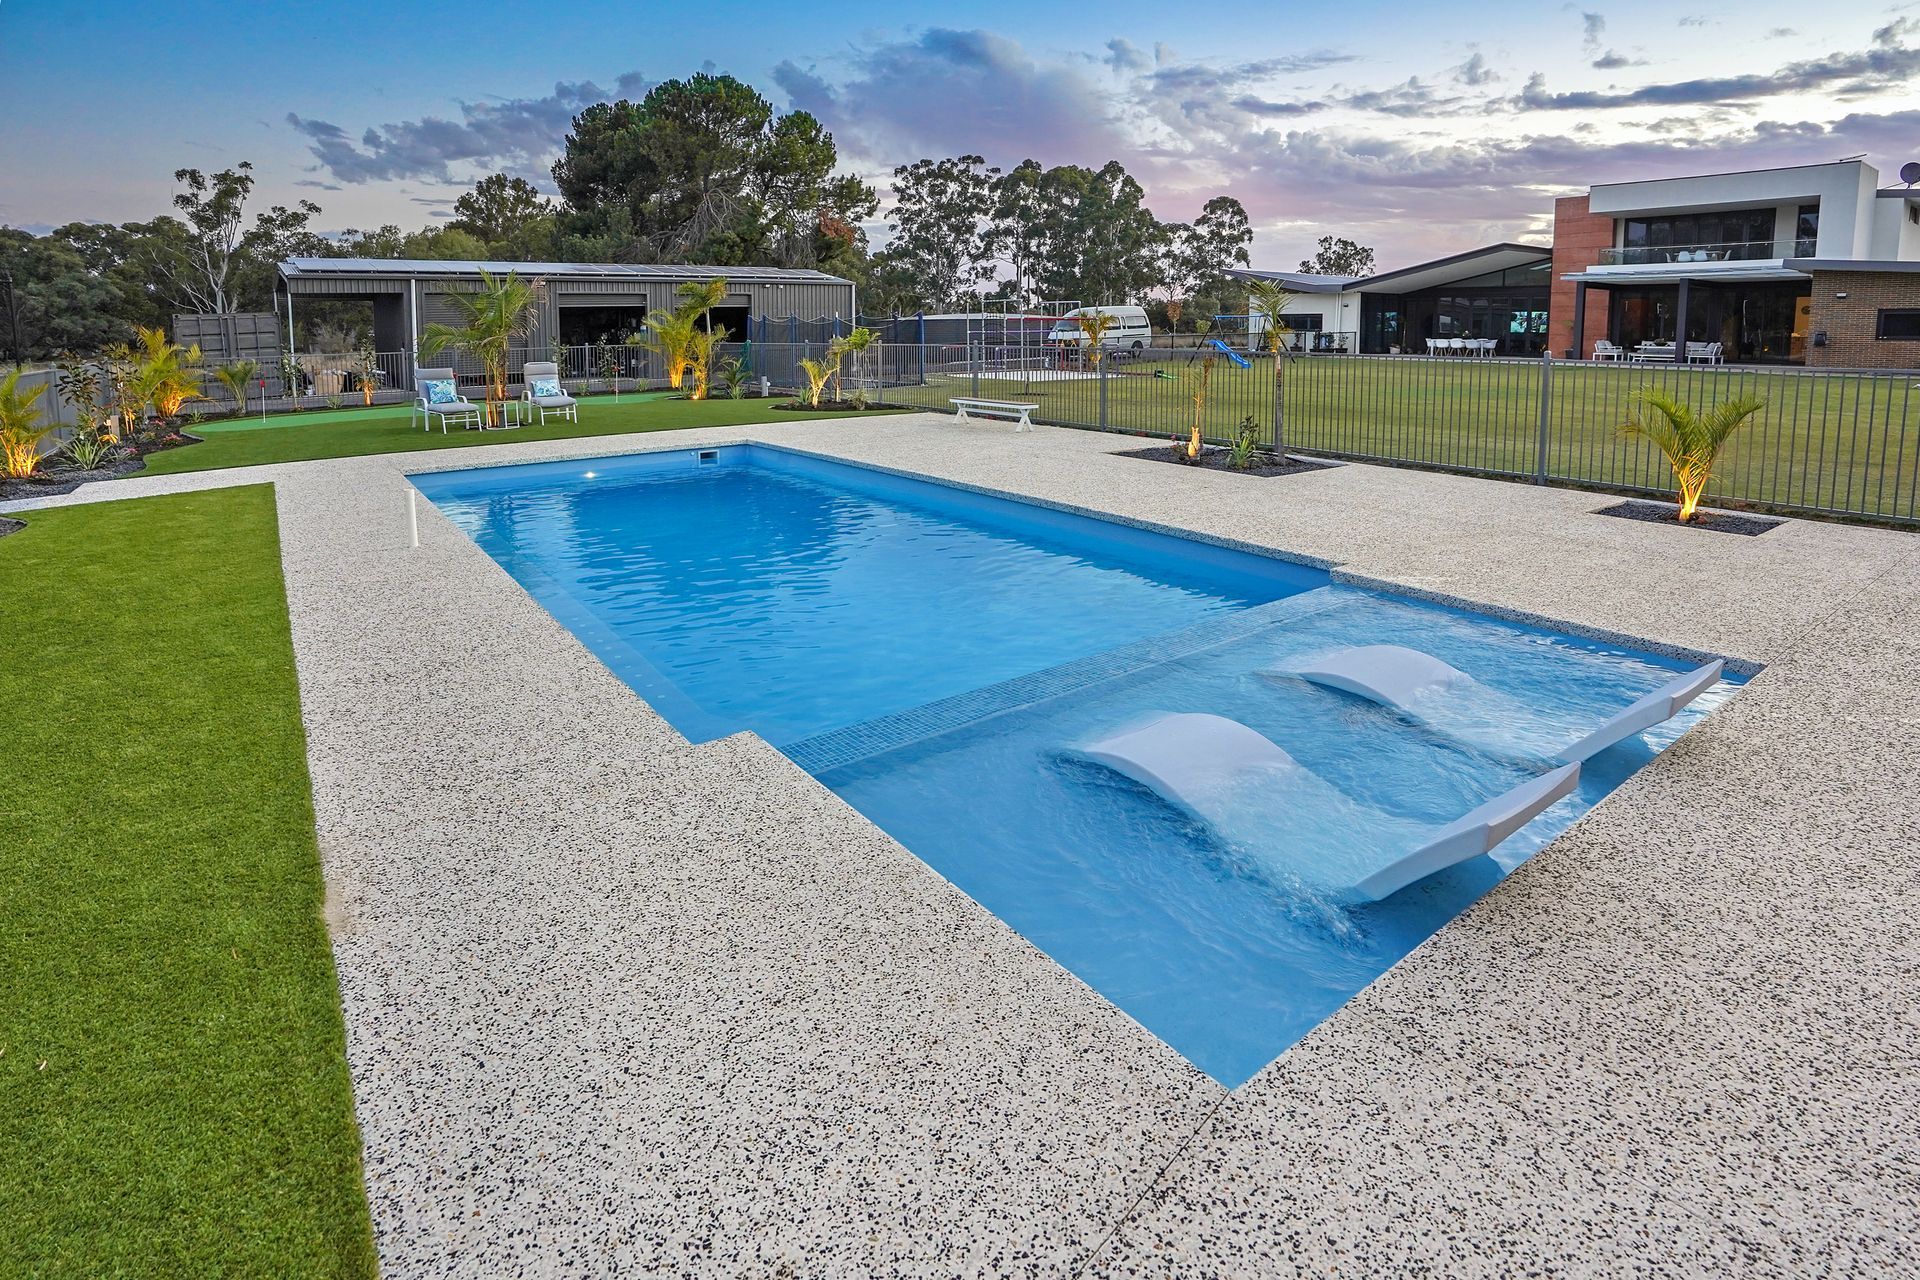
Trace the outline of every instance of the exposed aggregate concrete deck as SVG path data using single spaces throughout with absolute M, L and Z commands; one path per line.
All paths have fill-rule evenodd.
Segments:
M 376 1231 L 385 1275 L 1887 1275 L 1920 1273 L 1920 943 L 1920 555 L 1914 535 L 1797 521 L 1750 540 L 1587 515 L 1610 498 L 1362 466 L 1263 480 L 1116 459 L 1127 438 L 911 416 L 565 441 L 114 481 L 48 505 L 268 480 L 275 482 L 316 801 Z M 1505 882 L 1238 1092 L 1221 1090 L 751 735 L 691 748 L 424 501 L 419 550 L 405 548 L 405 472 L 757 439 L 1275 549 L 1336 565 L 1344 575 L 1683 652 L 1727 654 L 1763 674 Z

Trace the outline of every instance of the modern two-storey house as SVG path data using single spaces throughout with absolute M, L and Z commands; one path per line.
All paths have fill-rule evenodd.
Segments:
M 1707 347 L 1725 361 L 1890 368 L 1920 366 L 1920 191 L 1879 188 L 1877 170 L 1859 159 L 1834 163 L 1703 176 L 1596 185 L 1586 195 L 1561 198 L 1555 206 L 1549 345 L 1557 354 L 1586 359 L 1610 346 L 1628 352 L 1684 339 L 1694 351 Z

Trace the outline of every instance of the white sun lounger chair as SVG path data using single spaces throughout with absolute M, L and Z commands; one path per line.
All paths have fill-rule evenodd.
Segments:
M 1373 866 L 1333 870 L 1339 882 L 1321 886 L 1348 900 L 1377 901 L 1433 873 L 1490 851 L 1576 787 L 1579 765 L 1563 765 L 1481 805 L 1437 831 L 1390 816 L 1352 799 L 1300 764 L 1273 742 L 1241 722 L 1206 713 L 1171 713 L 1087 747 L 1084 755 L 1153 791 L 1169 802 L 1233 836 L 1233 813 L 1251 803 L 1274 822 L 1265 834 L 1284 837 L 1287 817 L 1309 809 L 1335 819 L 1340 826 L 1376 829 L 1386 843 L 1406 846 Z M 1280 848 L 1266 851 L 1280 861 L 1315 851 Z
M 418 416 L 425 430 L 430 430 L 437 419 L 444 435 L 449 423 L 457 423 L 471 429 L 484 429 L 480 406 L 464 399 L 459 393 L 456 372 L 451 368 L 418 368 L 415 373 L 416 399 L 410 413 L 409 427 Z M 455 399 L 435 402 L 429 388 L 430 383 L 451 383 Z
M 1526 709 L 1430 654 L 1398 645 L 1375 645 L 1342 649 L 1292 669 L 1271 669 L 1263 674 L 1295 677 L 1358 696 L 1393 709 L 1441 733 L 1463 737 L 1498 750 L 1503 744 L 1490 733 L 1476 733 L 1472 717 L 1459 714 L 1459 704 L 1472 700 L 1483 710 L 1509 710 L 1514 723 L 1524 723 Z M 1717 660 L 1675 679 L 1638 700 L 1585 735 L 1550 750 L 1553 759 L 1578 764 L 1605 749 L 1668 720 L 1718 682 L 1725 662 Z
M 548 414 L 578 422 L 578 401 L 565 393 L 557 362 L 530 362 L 523 365 L 524 399 L 537 415 L 542 426 Z

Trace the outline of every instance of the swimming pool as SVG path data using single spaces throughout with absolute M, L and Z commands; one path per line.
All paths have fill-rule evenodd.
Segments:
M 693 741 L 753 729 L 963 890 L 1221 1083 L 1236 1087 L 1539 848 L 1734 690 L 1727 680 L 1673 719 L 1587 761 L 1576 789 L 1499 846 L 1371 904 L 1340 897 L 1315 874 L 1330 860 L 1370 856 L 1382 832 L 1434 830 L 1550 768 L 1542 743 L 1577 736 L 1689 664 L 1335 583 L 1314 567 L 767 447 L 729 447 L 414 476 L 416 485 L 611 668 Z M 1167 711 L 1227 716 L 1275 743 L 1340 801 L 1322 813 L 1252 781 L 1205 818 L 1097 762 L 1093 744 Z M 1315 655 L 1380 642 L 1410 646 L 1472 674 L 1505 713 L 1473 736 L 1445 732 L 1291 674 Z

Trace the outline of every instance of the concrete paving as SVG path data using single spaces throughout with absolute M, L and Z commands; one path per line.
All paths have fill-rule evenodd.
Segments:
M 1111 456 L 1137 440 L 1046 428 L 1028 434 L 925 415 L 552 442 L 125 480 L 89 487 L 50 506 L 265 480 L 275 483 L 319 824 L 376 1232 L 386 1275 L 1879 1275 L 1920 1273 L 1920 940 L 1919 543 L 1911 534 L 1795 521 L 1754 540 L 1602 517 L 1597 495 L 1360 466 L 1262 480 Z M 404 472 L 757 439 L 1329 562 L 1345 576 L 1680 653 L 1724 654 L 1763 671 L 1746 690 L 1242 1089 L 1227 1094 L 751 735 L 690 747 L 426 502 L 419 546 L 406 547 Z

